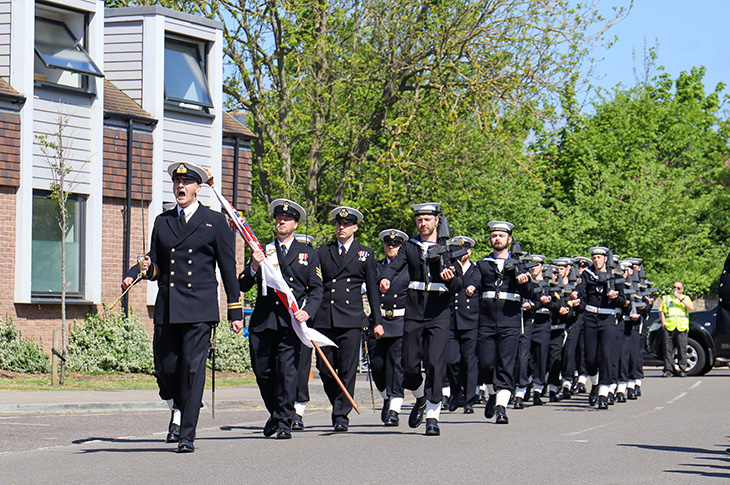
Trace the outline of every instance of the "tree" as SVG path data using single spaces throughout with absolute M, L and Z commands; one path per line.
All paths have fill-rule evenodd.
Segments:
M 49 168 L 52 177 L 50 185 L 51 198 L 56 204 L 61 243 L 61 340 L 62 344 L 60 384 L 64 385 L 65 375 L 65 365 L 67 354 L 67 346 L 66 295 L 67 291 L 66 272 L 66 237 L 69 231 L 67 203 L 72 189 L 75 184 L 75 179 L 71 177 L 73 170 L 69 156 L 73 147 L 73 135 L 68 133 L 69 115 L 60 108 L 56 123 L 56 130 L 53 134 L 36 135 L 39 146 Z
M 552 166 L 551 193 L 545 204 L 560 215 L 565 250 L 582 253 L 589 244 L 610 245 L 618 254 L 645 257 L 648 272 L 667 290 L 676 279 L 683 280 L 690 293 L 707 294 L 720 272 L 718 264 L 730 249 L 727 238 L 730 228 L 729 221 L 718 209 L 727 205 L 724 186 L 728 183 L 728 121 L 720 113 L 720 94 L 725 85 L 719 84 L 711 94 L 706 94 L 703 83 L 704 68 L 694 68 L 689 72 L 682 72 L 675 81 L 660 69 L 653 79 L 629 89 L 619 89 L 594 103 L 595 114 L 583 115 L 572 112 L 565 126 L 560 130 L 542 137 L 534 147 L 539 157 Z M 566 103 L 570 106 L 572 94 L 568 93 Z

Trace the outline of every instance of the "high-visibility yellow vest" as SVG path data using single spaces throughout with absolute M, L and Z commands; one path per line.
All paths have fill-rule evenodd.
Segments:
M 675 329 L 681 332 L 685 332 L 689 330 L 689 311 L 683 302 L 670 295 L 666 295 L 662 297 L 662 303 L 660 310 L 665 316 L 665 328 L 669 331 L 674 331 Z

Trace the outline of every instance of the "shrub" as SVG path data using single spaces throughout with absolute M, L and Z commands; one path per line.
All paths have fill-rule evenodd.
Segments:
M 22 338 L 21 332 L 17 330 L 13 323 L 12 318 L 6 317 L 4 321 L 0 318 L 0 369 L 29 374 L 46 373 L 50 372 L 50 361 L 49 357 L 43 350 L 41 345 L 27 339 Z
M 127 317 L 121 313 L 113 313 L 105 310 L 103 314 L 93 313 L 88 314 L 82 323 L 74 322 L 70 329 L 68 347 L 68 367 L 73 370 L 89 373 L 116 372 L 143 373 L 152 374 L 154 371 L 153 356 L 151 340 L 137 316 L 131 311 Z
M 230 328 L 230 323 L 224 320 L 218 326 L 216 332 L 216 370 L 226 372 L 230 372 L 247 373 L 252 371 L 250 359 L 249 346 L 248 338 L 244 337 L 243 334 L 237 334 Z M 212 368 L 212 362 L 208 360 L 208 368 Z

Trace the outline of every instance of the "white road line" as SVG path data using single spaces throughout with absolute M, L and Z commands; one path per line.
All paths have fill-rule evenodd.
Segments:
M 696 388 L 704 381 L 700 380 L 698 381 L 692 385 L 689 389 L 692 390 L 696 389 Z
M 593 427 L 578 431 L 562 434 L 565 436 L 572 436 L 592 431 L 600 429 L 606 427 L 611 426 L 615 423 L 608 423 L 599 426 Z
M 655 408 L 649 411 L 633 416 L 634 419 L 642 417 L 659 411 L 663 409 L 663 407 L 655 407 Z
M 48 424 L 27 423 L 7 422 L 0 422 L 0 425 L 8 425 L 25 426 L 46 427 L 50 427 L 50 425 Z
M 685 392 L 683 392 L 669 401 L 665 402 L 668 404 L 672 404 L 676 402 L 683 397 L 687 395 L 687 393 Z

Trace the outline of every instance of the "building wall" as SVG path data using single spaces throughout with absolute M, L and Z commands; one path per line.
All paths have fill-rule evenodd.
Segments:
M 11 11 L 11 0 L 0 0 L 0 77 L 9 82 L 10 77 L 10 65 Z
M 20 184 L 20 117 L 17 113 L 13 113 L 0 111 L 0 186 L 18 187 Z
M 104 65 L 106 78 L 110 80 L 121 90 L 140 105 L 142 105 L 142 77 L 144 56 L 142 47 L 143 31 L 143 24 L 141 19 L 135 20 L 114 20 L 106 19 L 104 40 L 105 44 Z

